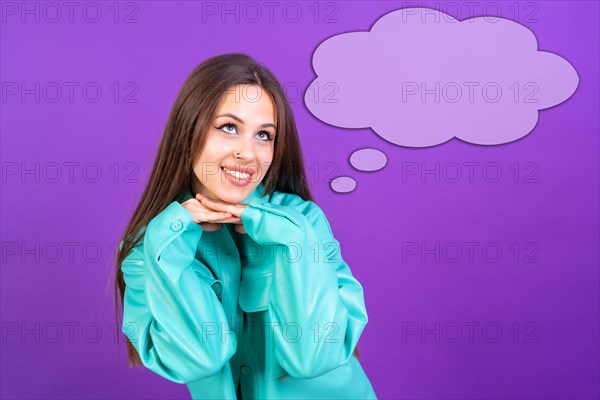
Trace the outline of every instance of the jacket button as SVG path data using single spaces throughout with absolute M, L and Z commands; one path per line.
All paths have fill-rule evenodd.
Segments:
M 246 375 L 250 375 L 251 371 L 249 367 L 247 366 L 242 366 L 241 369 L 242 374 Z
M 172 231 L 176 232 L 182 229 L 183 225 L 181 221 L 179 220 L 178 220 L 171 223 L 170 227 Z

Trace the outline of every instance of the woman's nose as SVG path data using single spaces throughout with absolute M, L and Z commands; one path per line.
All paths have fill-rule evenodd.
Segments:
M 247 160 L 251 160 L 254 158 L 254 154 L 252 145 L 251 141 L 243 137 L 239 142 L 234 151 L 234 157 Z

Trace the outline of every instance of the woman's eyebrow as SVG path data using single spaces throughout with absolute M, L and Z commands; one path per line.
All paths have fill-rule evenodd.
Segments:
M 244 124 L 244 121 L 240 118 L 235 115 L 230 113 L 225 113 L 227 114 L 222 114 L 215 117 L 215 118 L 226 117 L 230 117 L 243 124 Z M 276 129 L 278 128 L 272 123 L 266 123 L 259 126 L 262 127 L 272 127 Z

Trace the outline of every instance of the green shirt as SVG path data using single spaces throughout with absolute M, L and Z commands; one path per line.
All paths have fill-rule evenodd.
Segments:
M 376 398 L 371 384 L 353 351 L 368 320 L 362 288 L 342 258 L 339 245 L 322 210 L 313 201 L 306 201 L 294 194 L 278 192 L 262 197 L 263 182 L 241 203 L 248 204 L 241 216 L 247 234 L 239 234 L 230 223 L 215 231 L 206 231 L 192 220 L 192 216 L 178 201 L 174 201 L 150 221 L 140 242 L 128 255 L 121 266 L 126 284 L 122 331 L 127 335 L 147 368 L 169 380 L 187 385 L 193 399 Z M 193 197 L 189 191 L 181 202 Z

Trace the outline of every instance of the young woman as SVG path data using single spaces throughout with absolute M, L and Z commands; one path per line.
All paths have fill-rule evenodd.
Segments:
M 358 360 L 357 342 L 368 320 L 361 286 L 341 257 L 339 245 L 322 210 L 310 198 L 294 117 L 280 84 L 270 72 L 247 55 L 236 53 L 212 57 L 197 67 L 186 80 L 171 111 L 146 188 L 121 241 L 117 256 L 116 287 L 117 321 L 123 308 L 122 332 L 127 336 L 128 356 L 131 366 L 142 365 L 170 381 L 187 384 L 193 399 L 377 398 Z

